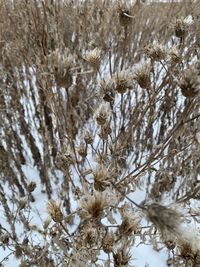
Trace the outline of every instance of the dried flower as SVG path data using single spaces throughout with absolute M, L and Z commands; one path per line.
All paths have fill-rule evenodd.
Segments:
M 122 217 L 122 222 L 119 228 L 120 237 L 121 236 L 128 236 L 132 233 L 136 234 L 137 233 L 141 230 L 140 221 L 139 217 L 136 214 L 128 204 L 124 204 L 121 208 L 120 212 Z
M 171 49 L 169 53 L 169 57 L 170 61 L 176 64 L 180 63 L 182 60 L 182 56 L 180 55 L 180 51 L 178 49 L 174 48 L 175 49 Z
M 150 66 L 149 64 L 146 64 L 142 65 L 143 66 L 137 68 L 134 75 L 134 78 L 138 83 L 141 88 L 149 88 L 151 83 L 150 72 Z
M 127 250 L 126 252 L 126 248 L 122 248 L 124 249 L 120 249 L 116 252 L 118 253 L 114 253 L 113 251 L 114 266 L 117 267 L 126 267 L 130 266 L 128 265 L 131 258 L 131 256 Z
M 115 241 L 116 238 L 113 232 L 111 231 L 112 232 L 108 232 L 104 238 L 102 242 L 102 247 L 105 253 L 109 253 L 108 254 L 112 252 L 113 250 L 113 248 Z
M 175 35 L 176 37 L 181 38 L 185 36 L 188 30 L 190 24 L 187 19 L 183 18 L 179 18 L 179 19 L 177 18 L 172 24 L 172 28 L 174 29 Z
M 49 214 L 54 221 L 58 223 L 62 222 L 63 218 L 63 214 L 60 209 L 59 205 L 56 201 L 52 200 L 50 200 L 47 205 L 47 209 Z
M 152 44 L 147 45 L 144 49 L 144 53 L 150 58 L 155 61 L 160 61 L 166 59 L 167 54 L 168 54 L 167 50 L 161 43 L 155 42 Z
M 112 131 L 109 125 L 107 123 L 105 126 L 104 124 L 101 128 L 101 133 L 100 131 L 99 135 L 102 140 L 107 140 L 109 135 L 110 135 Z
M 93 142 L 93 138 L 94 140 L 92 133 L 90 131 L 86 131 L 84 135 L 84 139 L 87 145 L 88 144 L 92 144 Z
M 119 93 L 123 94 L 124 93 L 129 89 L 132 89 L 133 87 L 133 77 L 132 73 L 128 70 L 126 71 L 122 71 L 114 75 L 113 80 L 114 78 L 115 84 L 115 90 Z
M 86 218 L 90 217 L 88 218 L 101 219 L 104 213 L 104 209 L 114 201 L 112 193 L 109 191 L 105 191 L 101 193 L 95 191 L 93 195 L 86 195 L 81 199 L 80 204 L 81 210 L 86 213 L 83 213 L 83 214 Z
M 100 191 L 104 191 L 110 184 L 111 179 L 112 179 L 111 175 L 112 175 L 110 171 L 103 166 L 101 165 L 93 172 L 94 182 L 94 186 L 95 190 Z
M 199 95 L 200 91 L 200 77 L 199 72 L 197 69 L 191 68 L 184 72 L 183 76 L 179 84 L 179 86 L 181 89 L 182 94 L 186 97 L 191 98 L 193 98 Z
M 77 150 L 78 154 L 83 158 L 85 158 L 87 155 L 87 146 L 85 145 L 80 145 Z
M 29 183 L 28 188 L 28 192 L 30 193 L 34 191 L 36 187 L 36 183 L 32 181 L 32 182 Z
M 9 239 L 10 239 L 8 234 L 6 233 L 0 236 L 2 237 L 0 238 L 1 242 L 5 245 L 8 245 L 9 241 Z
M 47 60 L 48 60 L 48 64 L 52 67 L 53 75 L 54 73 L 56 83 L 58 87 L 60 87 L 69 88 L 72 84 L 72 76 L 70 73 L 70 69 L 72 68 L 73 64 L 73 58 L 69 51 L 66 49 L 63 51 L 59 50 L 61 49 L 57 49 L 51 53 L 48 57 Z
M 101 50 L 97 48 L 96 48 L 88 52 L 87 53 L 85 59 L 88 63 L 90 63 L 93 68 L 97 70 L 99 69 L 101 61 Z
M 106 104 L 102 104 L 97 110 L 95 116 L 97 123 L 102 126 L 103 125 L 106 123 L 109 117 L 109 106 Z
M 172 233 L 178 235 L 180 234 L 180 226 L 182 221 L 181 220 L 181 216 L 179 213 L 172 209 L 161 205 L 157 203 L 155 203 L 148 205 L 146 208 L 146 214 L 148 219 L 160 230 L 162 234 L 168 233 Z

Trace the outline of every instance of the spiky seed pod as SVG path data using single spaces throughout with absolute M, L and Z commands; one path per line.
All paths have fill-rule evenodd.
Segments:
M 109 125 L 103 125 L 101 128 L 101 132 L 99 133 L 99 137 L 103 140 L 107 140 L 109 135 L 113 132 L 112 131 Z
M 103 126 L 107 122 L 109 118 L 109 114 L 110 110 L 109 104 L 102 104 L 102 106 L 101 104 L 97 110 L 96 110 L 95 114 L 95 118 L 97 122 L 100 126 Z
M 154 204 L 147 205 L 146 208 L 146 213 L 148 220 L 152 222 L 161 232 L 163 234 L 170 233 L 178 235 L 180 234 L 180 227 L 182 220 L 181 221 L 181 216 L 179 213 L 172 209 L 161 205 L 157 203 L 152 203 Z
M 128 236 L 132 233 L 134 229 L 134 225 L 131 224 L 131 222 L 128 217 L 125 217 L 122 222 L 122 223 L 119 227 L 120 236 Z
M 86 144 L 92 144 L 94 139 L 92 133 L 90 131 L 86 131 L 85 136 L 84 134 L 84 139 Z
M 59 205 L 56 201 L 52 200 L 50 200 L 47 205 L 47 209 L 49 214 L 54 221 L 58 223 L 62 222 L 63 218 L 63 214 L 60 209 Z
M 88 52 L 87 53 L 85 59 L 94 69 L 98 70 L 100 68 L 101 58 L 101 50 L 97 48 L 96 48 Z
M 176 242 L 173 240 L 166 240 L 164 243 L 167 248 L 167 249 L 172 250 L 176 247 Z
M 112 232 L 108 232 L 104 238 L 102 242 L 102 247 L 105 253 L 109 254 L 110 253 L 113 251 L 114 244 L 115 242 L 115 238 L 116 240 L 114 233 Z
M 123 71 L 118 73 L 114 75 L 113 79 L 114 79 L 115 90 L 119 93 L 121 94 L 125 93 L 129 88 L 130 91 L 133 87 L 133 81 L 132 74 L 128 69 L 127 71 Z
M 124 249 L 120 249 L 116 252 L 118 253 L 113 253 L 114 265 L 116 267 L 120 267 L 124 266 L 124 267 L 128 266 L 128 264 L 131 258 L 131 254 L 130 256 L 129 252 L 127 252 L 125 248 Z
M 9 244 L 9 240 L 10 240 L 9 236 L 6 232 L 5 234 L 1 235 L 0 240 L 4 245 L 8 245 Z
M 173 26 L 174 32 L 176 37 L 181 38 L 185 36 L 187 34 L 190 23 L 189 22 L 188 23 L 186 19 L 182 18 L 180 18 L 176 19 L 172 24 L 172 28 Z
M 136 71 L 134 75 L 134 78 L 138 83 L 141 88 L 145 89 L 149 88 L 151 84 L 150 70 L 150 66 L 149 64 L 145 64 L 143 65 L 139 68 Z
M 28 187 L 28 191 L 29 193 L 33 192 L 36 188 L 36 183 L 32 181 L 32 182 L 29 183 Z
M 107 121 L 107 113 L 104 109 L 104 112 L 103 110 L 99 110 L 99 111 L 96 115 L 96 120 L 99 125 L 104 125 Z
M 116 201 L 115 196 L 113 196 L 112 192 L 108 191 L 101 192 L 101 193 L 94 191 L 94 194 L 92 195 L 84 195 L 80 202 L 80 216 L 88 219 L 88 218 L 92 218 L 96 220 L 100 220 L 104 213 L 104 209 L 110 205 L 115 205 Z
M 194 251 L 193 250 L 191 244 L 188 242 L 184 242 L 180 244 L 179 247 L 180 255 L 183 259 L 192 261 L 193 263 L 194 261 L 197 257 L 197 255 L 198 253 Z
M 94 181 L 94 186 L 95 190 L 102 192 L 103 191 L 110 185 L 111 175 L 110 177 L 111 173 L 109 173 L 109 170 L 102 166 L 98 167 L 93 173 Z
M 70 68 L 72 68 L 73 63 L 73 57 L 67 49 L 66 48 L 63 52 L 61 49 L 57 49 L 51 53 L 47 58 L 48 65 L 50 66 L 55 78 L 55 81 L 58 87 L 61 88 L 59 87 L 69 88 L 72 84 L 72 76 L 70 72 Z
M 180 50 L 174 49 L 170 51 L 169 54 L 169 58 L 172 63 L 177 64 L 181 62 L 182 62 L 182 58 L 179 51 Z
M 82 145 L 78 147 L 77 151 L 79 155 L 83 158 L 86 158 L 87 156 L 87 146 L 86 145 Z
M 21 247 L 18 245 L 16 245 L 15 248 L 15 256 L 18 260 L 22 255 L 23 251 Z
M 21 198 L 19 201 L 19 209 L 22 210 L 26 207 L 27 201 L 27 199 L 25 198 Z
M 157 42 L 154 43 L 149 45 L 147 45 L 144 49 L 144 53 L 150 58 L 155 61 L 159 61 L 167 59 L 166 58 L 168 53 L 166 48 L 161 44 Z
M 179 84 L 179 86 L 183 95 L 184 96 L 188 98 L 193 98 L 199 95 L 200 93 L 200 77 L 199 72 L 197 69 L 191 68 L 184 72 L 183 76 Z
M 90 247 L 97 242 L 98 238 L 98 235 L 96 229 L 92 228 L 90 228 L 85 231 L 87 232 L 84 232 L 84 241 L 87 247 L 88 244 Z

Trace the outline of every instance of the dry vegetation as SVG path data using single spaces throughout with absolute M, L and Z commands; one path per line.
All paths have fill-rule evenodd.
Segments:
M 13 254 L 18 260 L 20 267 L 33 266 L 49 267 L 60 266 L 80 267 L 89 266 L 121 267 L 135 266 L 134 248 L 139 244 L 151 245 L 157 251 L 164 250 L 169 251 L 168 266 L 200 266 L 200 243 L 198 237 L 198 228 L 191 225 L 200 220 L 200 211 L 197 204 L 200 197 L 200 162 L 199 158 L 200 146 L 200 61 L 200 8 L 199 1 L 186 1 L 179 4 L 171 3 L 165 4 L 145 3 L 138 1 L 129 5 L 123 1 L 101 0 L 72 1 L 37 0 L 0 0 L 0 135 L 0 165 L 1 171 L 0 198 L 1 206 L 0 245 L 8 254 L 8 258 L 0 258 L 1 266 L 6 266 L 6 262 Z M 42 199 L 49 216 L 34 212 L 35 204 Z M 143 191 L 143 198 L 139 204 L 132 201 L 139 190 Z M 38 179 L 31 179 L 26 167 L 38 174 Z M 38 215 L 43 222 L 43 226 L 35 224 L 34 220 Z

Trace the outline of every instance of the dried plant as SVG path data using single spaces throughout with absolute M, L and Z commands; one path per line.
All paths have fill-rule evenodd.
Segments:
M 200 212 L 198 206 L 200 195 L 199 177 L 200 173 L 199 153 L 200 149 L 200 115 L 199 92 L 200 88 L 199 1 L 122 1 L 89 0 L 85 1 L 19 0 L 0 0 L 0 7 L 0 200 L 1 206 L 0 219 L 0 266 L 70 266 L 107 267 L 144 266 L 135 252 L 140 245 L 151 247 L 166 256 L 167 266 L 192 267 L 199 266 L 199 234 Z M 195 235 L 188 230 L 195 228 Z

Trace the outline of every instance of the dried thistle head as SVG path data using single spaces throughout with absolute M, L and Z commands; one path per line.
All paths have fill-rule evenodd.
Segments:
M 90 144 L 92 144 L 94 139 L 93 135 L 91 131 L 86 131 L 84 134 L 84 140 L 87 145 Z
M 195 266 L 199 266 L 200 262 L 200 251 L 198 250 L 194 250 L 191 244 L 189 243 L 191 242 L 184 241 L 186 242 L 181 242 L 178 247 L 178 250 L 180 254 L 180 257 L 184 259 L 185 260 L 192 262 L 194 264 L 195 262 Z
M 158 42 L 154 42 L 153 44 L 150 44 L 145 47 L 144 48 L 144 53 L 150 58 L 155 61 L 158 61 L 165 60 L 167 56 L 168 52 L 164 45 Z
M 36 183 L 32 181 L 32 183 L 31 181 L 28 185 L 28 191 L 29 193 L 33 192 L 36 188 Z
M 135 234 L 139 232 L 140 232 L 141 228 L 140 224 L 140 220 L 136 213 L 136 212 L 132 211 L 134 210 L 127 204 L 125 204 L 121 207 L 120 211 L 122 218 L 122 222 L 120 226 L 119 225 L 119 230 L 120 236 L 128 236 L 133 233 Z
M 95 192 L 94 195 L 89 195 L 82 198 L 80 204 L 81 209 L 86 212 L 86 217 L 91 217 L 95 219 L 98 219 L 102 217 L 104 209 L 105 208 L 108 206 L 108 198 L 105 197 L 105 194 Z
M 180 51 L 176 48 L 174 48 L 170 50 L 169 55 L 169 59 L 172 63 L 177 64 L 181 62 L 182 62 L 182 56 L 180 55 Z
M 78 154 L 83 158 L 86 158 L 87 156 L 87 146 L 85 144 L 81 144 L 83 145 L 80 145 L 77 149 Z
M 137 82 L 141 88 L 145 89 L 146 87 L 146 89 L 150 87 L 151 83 L 151 77 L 150 72 L 151 68 L 150 64 L 147 63 L 137 68 L 134 74 L 134 78 Z
M 114 266 L 117 267 L 127 267 L 129 266 L 129 262 L 131 258 L 130 252 L 125 248 L 120 248 L 122 249 L 118 249 L 118 250 L 115 254 L 113 251 Z
M 47 58 L 48 64 L 51 68 L 52 73 L 53 72 L 57 86 L 60 87 L 69 88 L 72 84 L 72 76 L 70 72 L 71 67 L 72 69 L 73 63 L 73 57 L 66 48 L 64 51 L 60 49 L 57 49 L 51 53 Z
M 182 17 L 183 18 L 177 18 L 171 25 L 174 31 L 176 37 L 180 38 L 184 37 L 187 33 L 190 25 L 190 21 L 189 23 L 188 20 Z
M 133 87 L 133 78 L 132 73 L 128 70 L 126 71 L 122 71 L 114 75 L 113 77 L 115 85 L 115 90 L 119 93 L 123 94 L 124 93 L 129 89 L 132 89 Z
M 107 104 L 101 104 L 97 110 L 96 110 L 95 114 L 95 118 L 98 124 L 102 126 L 103 125 L 107 123 L 105 122 L 107 122 L 109 118 L 109 114 L 110 108 Z
M 94 69 L 98 70 L 100 66 L 101 60 L 101 50 L 97 48 L 96 48 L 92 50 L 87 52 L 85 59 Z
M 199 71 L 195 68 L 190 68 L 184 72 L 183 76 L 179 84 L 179 86 L 183 95 L 188 98 L 193 98 L 199 95 L 200 93 L 200 78 Z
M 83 241 L 85 246 L 89 246 L 90 247 L 97 243 L 98 241 L 98 234 L 96 229 L 92 227 L 88 227 L 86 230 L 84 227 L 84 232 L 83 236 L 84 240 Z
M 100 165 L 93 171 L 94 187 L 96 191 L 98 191 L 102 192 L 103 191 L 110 185 L 110 181 L 112 180 L 112 172 L 108 169 L 110 168 L 106 168 L 102 165 Z
M 153 203 L 151 204 L 146 206 L 146 213 L 148 220 L 152 222 L 161 232 L 162 234 L 171 233 L 178 235 L 180 234 L 180 227 L 182 222 L 181 218 L 181 214 L 176 211 L 172 209 L 161 205 L 157 203 Z
M 80 201 L 80 206 L 81 210 L 80 211 L 82 215 L 82 217 L 88 218 L 99 219 L 104 215 L 104 209 L 108 207 L 111 203 L 115 203 L 115 199 L 110 191 L 98 192 L 94 191 L 94 194 L 92 195 L 84 195 Z
M 108 140 L 109 135 L 111 134 L 112 130 L 108 123 L 106 124 L 101 127 L 101 132 L 100 130 L 99 137 L 103 140 Z
M 112 252 L 113 250 L 113 249 L 115 242 L 116 238 L 115 234 L 111 231 L 107 233 L 102 242 L 102 247 L 105 253 L 109 253 L 108 254 Z
M 54 200 L 49 200 L 48 204 L 47 205 L 47 209 L 49 214 L 54 221 L 58 223 L 62 222 L 63 218 L 63 214 L 60 208 L 60 205 Z

